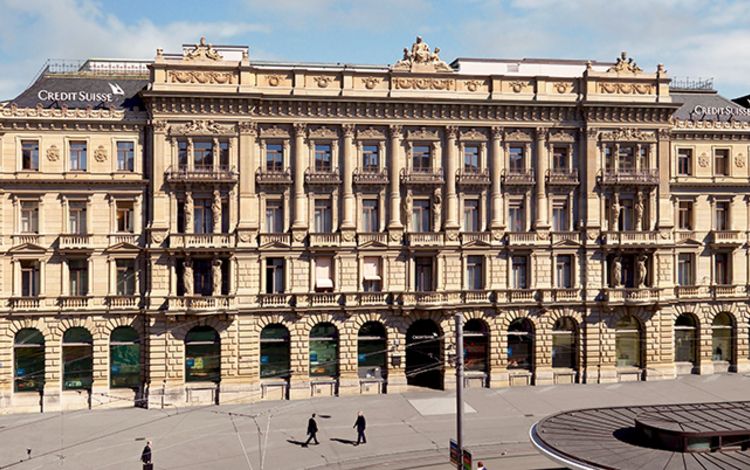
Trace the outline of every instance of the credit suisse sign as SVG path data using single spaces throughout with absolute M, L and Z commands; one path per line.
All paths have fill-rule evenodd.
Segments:
M 45 89 L 38 90 L 37 97 L 40 101 L 74 102 L 113 102 L 117 96 L 124 96 L 124 90 L 116 83 L 107 82 L 110 88 L 109 92 L 94 92 L 81 90 L 65 91 L 53 91 Z
M 696 105 L 693 110 L 693 113 L 699 115 L 714 115 L 721 116 L 719 115 L 734 116 L 750 116 L 750 109 L 737 106 L 729 106 L 718 107 L 710 106 Z

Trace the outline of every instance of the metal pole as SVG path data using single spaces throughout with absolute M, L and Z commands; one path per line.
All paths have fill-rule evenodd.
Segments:
M 458 470 L 462 470 L 463 454 L 463 398 L 462 400 L 464 382 L 463 371 L 464 367 L 463 338 L 463 323 L 462 312 L 455 313 L 456 343 L 456 405 L 457 419 L 456 423 L 457 429 L 457 436 L 456 440 L 459 451 L 459 462 L 457 466 Z

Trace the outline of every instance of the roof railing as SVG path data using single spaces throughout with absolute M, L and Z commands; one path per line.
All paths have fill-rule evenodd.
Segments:
M 698 77 L 698 78 L 685 77 L 683 78 L 673 78 L 670 84 L 670 89 L 675 90 L 680 90 L 713 91 L 713 77 L 707 78 Z

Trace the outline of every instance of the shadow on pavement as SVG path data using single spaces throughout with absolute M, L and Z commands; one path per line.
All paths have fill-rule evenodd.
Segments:
M 301 447 L 306 447 L 305 442 L 301 441 L 294 440 L 290 439 L 287 439 L 287 442 L 292 444 L 297 445 Z M 310 444 L 316 445 L 318 445 L 314 443 L 312 443 Z
M 337 438 L 331 438 L 330 440 L 344 444 L 348 444 L 354 446 L 356 446 L 356 441 L 352 440 Z

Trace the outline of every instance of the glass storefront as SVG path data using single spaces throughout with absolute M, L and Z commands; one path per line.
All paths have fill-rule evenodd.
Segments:
M 288 379 L 290 375 L 290 337 L 288 329 L 282 325 L 278 324 L 271 324 L 263 328 L 260 337 L 260 375 L 261 379 Z
M 366 322 L 360 329 L 358 333 L 358 369 L 360 378 L 372 378 L 377 379 L 384 378 L 387 368 L 387 341 L 385 329 L 381 323 L 377 322 Z
M 464 358 L 465 370 L 468 372 L 477 372 L 488 373 L 488 338 L 487 327 L 483 321 L 477 319 L 473 319 L 466 322 L 464 326 Z
M 131 327 L 123 326 L 114 329 L 111 334 L 110 341 L 110 388 L 138 388 L 141 382 L 140 371 L 141 356 L 140 339 L 135 329 Z
M 569 317 L 562 317 L 555 322 L 552 333 L 552 367 L 556 368 L 577 369 L 576 364 L 576 338 L 577 326 L 575 320 Z
M 208 326 L 197 326 L 190 330 L 186 336 L 185 341 L 185 382 L 219 382 L 221 377 L 221 370 L 220 361 L 221 357 L 220 348 L 220 339 L 216 330 Z
M 729 314 L 723 312 L 716 315 L 711 326 L 712 334 L 712 361 L 720 361 L 731 362 L 733 357 L 733 343 L 732 339 L 733 333 L 733 322 Z
M 63 390 L 90 390 L 93 379 L 93 342 L 91 334 L 85 328 L 79 327 L 73 327 L 64 332 L 62 348 L 63 358 Z
M 330 323 L 320 323 L 312 328 L 310 333 L 309 348 L 309 372 L 311 377 L 338 377 L 338 332 L 335 326 Z
M 641 337 L 640 323 L 633 317 L 627 314 L 617 322 L 615 326 L 615 339 L 616 367 L 642 367 L 641 354 L 641 347 L 640 343 Z
M 696 321 L 692 315 L 683 314 L 676 319 L 674 328 L 675 342 L 675 362 L 687 362 L 695 364 L 696 360 L 697 330 Z
M 507 343 L 508 365 L 508 369 L 523 369 L 531 371 L 533 362 L 532 358 L 533 350 L 533 329 L 531 323 L 526 319 L 516 319 L 509 325 Z
M 45 343 L 44 338 L 38 330 L 31 328 L 25 328 L 17 332 L 14 339 L 14 392 L 40 391 L 43 390 L 44 384 L 45 362 Z

